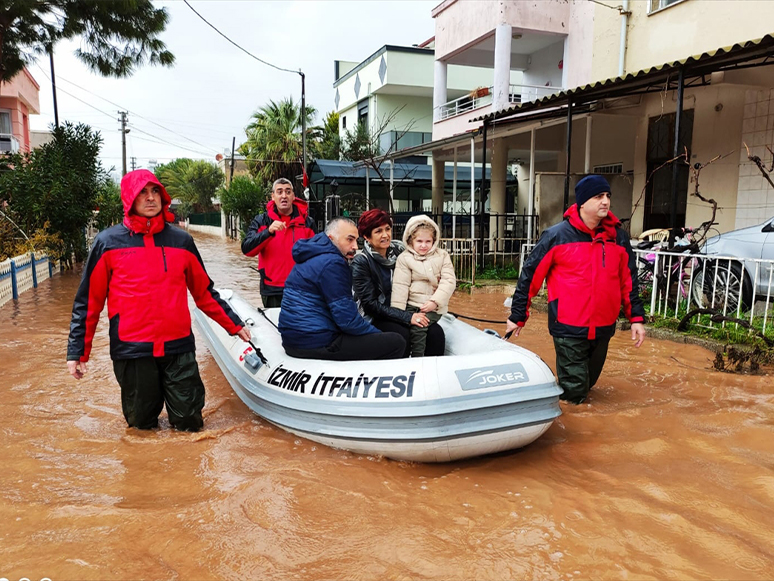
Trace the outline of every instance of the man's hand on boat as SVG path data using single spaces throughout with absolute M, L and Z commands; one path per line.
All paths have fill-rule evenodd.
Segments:
M 411 324 L 415 326 L 422 327 L 427 327 L 429 324 L 429 320 L 425 314 L 421 312 L 413 314 L 411 318 Z
M 86 374 L 87 370 L 87 363 L 78 361 L 67 361 L 68 372 L 76 379 L 80 379 Z
M 506 321 L 506 334 L 505 336 L 506 340 L 512 336 L 517 337 L 519 334 L 522 327 L 518 326 L 517 324 L 513 322 L 508 318 Z
M 251 334 L 249 330 L 245 325 L 237 334 L 237 336 L 241 338 L 244 342 L 249 342 L 251 338 Z

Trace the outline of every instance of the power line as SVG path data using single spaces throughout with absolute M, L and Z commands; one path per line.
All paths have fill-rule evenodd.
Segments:
M 195 153 L 202 155 L 210 156 L 211 154 L 208 152 L 206 153 L 199 150 L 195 150 L 191 148 L 166 140 L 156 135 L 149 133 L 138 128 L 134 125 L 130 126 L 136 131 L 157 139 L 156 143 L 169 145 Z M 109 117 L 113 118 L 113 114 L 104 111 L 100 109 L 81 99 L 65 90 L 60 87 L 59 90 L 63 92 L 71 97 L 84 104 Z M 220 153 L 217 149 L 213 149 L 193 141 L 189 139 L 189 140 L 196 144 L 216 152 L 216 153 Z M 101 98 L 107 102 L 113 104 L 115 104 L 110 101 L 101 97 L 93 93 L 91 93 L 100 98 Z M 51 79 L 43 72 L 45 77 L 49 80 Z M 60 80 L 66 80 L 62 79 L 60 76 Z M 136 139 L 142 139 L 141 137 Z M 85 92 L 90 92 L 89 90 Z M 121 106 L 119 105 L 116 104 L 117 106 Z M 71 81 L 66 81 L 69 82 Z M 73 84 L 75 83 L 70 83 Z M 86 89 L 81 89 L 84 90 Z M 184 137 L 186 136 L 181 136 Z M 150 140 L 145 140 L 148 141 Z
M 59 90 L 80 102 L 105 115 L 110 117 L 112 119 L 114 114 L 108 113 L 100 109 L 81 99 L 65 90 L 60 87 Z M 47 80 L 51 81 L 50 77 L 47 75 L 40 65 L 37 65 L 43 73 Z
M 151 137 L 155 138 L 156 143 L 171 145 L 187 151 L 193 152 L 201 155 L 205 155 L 211 158 L 211 153 L 197 150 L 168 141 L 156 135 L 150 133 L 138 128 L 134 125 L 129 126 L 135 131 Z M 137 139 L 141 139 L 143 138 L 134 137 Z M 145 139 L 146 142 L 151 140 Z
M 254 55 L 231 39 L 218 29 L 206 19 L 197 11 L 192 7 L 188 0 L 183 0 L 186 5 L 203 21 L 231 44 L 258 61 L 277 70 L 296 74 L 300 74 L 300 71 L 289 70 L 275 65 L 264 60 Z
M 108 103 L 126 111 L 131 114 L 163 129 L 187 140 L 201 147 L 220 153 L 218 150 L 197 142 L 190 138 L 180 133 L 166 127 L 129 109 L 87 89 L 84 88 L 79 85 L 60 76 L 59 75 L 58 79 L 76 87 L 81 90 L 99 98 Z M 68 95 L 72 96 L 73 95 L 65 91 Z

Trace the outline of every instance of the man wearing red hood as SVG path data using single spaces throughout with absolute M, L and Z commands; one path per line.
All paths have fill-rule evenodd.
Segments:
M 273 184 L 271 198 L 266 207 L 266 212 L 255 217 L 249 227 L 241 248 L 246 256 L 258 256 L 258 266 L 260 274 L 260 290 L 263 306 L 267 308 L 280 307 L 282 300 L 286 280 L 295 263 L 292 256 L 292 248 L 296 241 L 310 238 L 315 235 L 313 221 L 308 215 L 308 208 L 306 202 L 295 198 L 292 182 L 285 178 L 279 178 Z
M 177 430 L 198 431 L 203 425 L 202 411 L 206 395 L 195 358 L 195 347 L 187 296 L 189 290 L 198 307 L 230 333 L 248 341 L 251 333 L 214 288 L 214 284 L 207 274 L 192 237 L 183 230 L 168 224 L 175 219 L 169 211 L 171 198 L 154 174 L 147 170 L 136 170 L 125 175 L 121 183 L 121 196 L 124 208 L 124 222 L 101 231 L 94 240 L 74 302 L 67 353 L 68 372 L 79 380 L 86 372 L 95 330 L 106 299 L 108 304 L 110 352 L 115 374 L 121 389 L 123 413 L 129 426 L 141 429 L 157 428 L 159 415 L 165 403 L 170 423 Z
M 631 323 L 631 338 L 639 348 L 645 339 L 644 308 L 638 292 L 636 263 L 628 235 L 610 210 L 611 194 L 607 180 L 599 175 L 589 175 L 580 180 L 575 189 L 576 203 L 566 211 L 562 222 L 547 229 L 525 262 L 512 301 L 512 312 L 506 323 L 506 331 L 518 336 L 528 318 L 530 302 L 547 279 L 549 331 L 554 341 L 558 382 L 564 391 L 560 398 L 575 404 L 582 403 L 599 377 L 606 359 L 608 344 L 615 331 L 617 319 L 622 310 Z

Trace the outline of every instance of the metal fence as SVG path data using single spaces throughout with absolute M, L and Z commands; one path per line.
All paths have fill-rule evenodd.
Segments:
M 679 320 L 692 311 L 704 310 L 692 317 L 691 324 L 710 330 L 732 326 L 740 329 L 740 323 L 726 320 L 730 318 L 743 320 L 752 331 L 758 331 L 770 338 L 774 338 L 774 260 L 756 259 L 744 259 L 739 257 L 634 249 L 638 268 L 637 279 L 640 294 L 651 317 Z M 522 246 L 519 264 L 520 273 L 527 257 L 536 244 L 526 245 Z
M 745 321 L 750 327 L 768 335 L 774 334 L 773 312 L 774 302 L 774 260 L 748 259 L 730 256 L 697 254 L 635 249 L 638 267 L 638 282 L 641 295 L 649 307 L 650 315 L 665 318 L 682 319 L 688 312 L 703 309 L 704 313 L 693 317 L 692 324 L 712 329 L 738 323 L 712 319 L 713 314 Z
M 454 265 L 455 273 L 458 282 L 475 283 L 476 267 L 476 248 L 474 242 L 468 239 L 448 239 L 442 238 L 439 245 L 449 253 Z
M 0 307 L 11 299 L 16 300 L 22 292 L 37 287 L 40 283 L 54 274 L 54 263 L 50 261 L 46 254 L 40 254 L 30 253 L 8 259 L 0 263 Z
M 539 217 L 535 215 L 508 213 L 503 214 L 487 213 L 474 215 L 473 221 L 470 214 L 428 214 L 441 229 L 441 235 L 443 239 L 466 240 L 476 246 L 475 254 L 478 259 L 478 264 L 482 266 L 482 260 L 495 265 L 518 262 L 522 247 L 530 241 L 536 241 L 539 236 Z M 393 218 L 393 237 L 401 240 L 407 222 L 412 217 L 422 212 L 415 213 L 397 213 Z
M 189 224 L 197 225 L 221 227 L 221 212 L 210 212 L 204 213 L 191 214 L 189 217 Z

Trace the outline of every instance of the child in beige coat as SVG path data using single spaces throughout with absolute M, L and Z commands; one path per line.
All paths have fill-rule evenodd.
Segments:
M 440 230 L 434 221 L 426 215 L 417 215 L 409 220 L 404 231 L 403 242 L 406 248 L 398 257 L 395 265 L 392 285 L 391 306 L 411 312 L 423 312 L 427 317 L 431 324 L 435 324 L 448 309 L 448 302 L 456 287 L 456 279 L 453 266 L 448 252 L 438 246 L 440 235 Z M 412 357 L 424 357 L 426 345 L 428 327 L 410 327 L 411 353 Z

